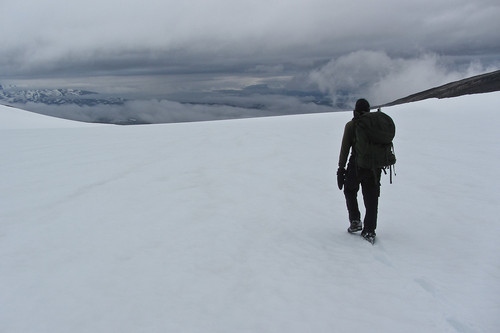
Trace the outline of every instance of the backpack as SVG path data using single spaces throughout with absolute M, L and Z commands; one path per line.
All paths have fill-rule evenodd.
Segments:
M 392 118 L 379 110 L 375 112 L 366 112 L 359 116 L 355 121 L 355 135 L 354 148 L 356 161 L 356 165 L 361 168 L 376 170 L 381 168 L 386 173 L 385 169 L 390 168 L 391 184 L 392 182 L 392 166 L 396 163 L 396 158 L 394 153 L 393 140 L 395 136 L 395 125 Z

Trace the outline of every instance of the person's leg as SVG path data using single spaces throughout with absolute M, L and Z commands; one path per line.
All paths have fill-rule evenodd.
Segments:
M 360 221 L 360 214 L 357 197 L 357 192 L 358 194 L 360 184 L 358 180 L 356 168 L 350 162 L 347 169 L 346 176 L 344 186 L 344 193 L 348 212 L 350 221 Z
M 370 170 L 366 170 L 361 181 L 362 191 L 363 195 L 363 199 L 366 210 L 364 221 L 363 233 L 371 232 L 375 233 L 377 225 L 378 205 L 378 201 L 380 194 L 380 171 L 375 173 Z

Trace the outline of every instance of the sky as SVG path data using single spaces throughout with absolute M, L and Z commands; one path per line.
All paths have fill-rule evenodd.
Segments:
M 383 103 L 454 80 L 500 68 L 500 4 L 495 0 L 434 0 L 412 1 L 384 0 L 373 2 L 354 0 L 242 0 L 186 0 L 182 1 L 158 0 L 90 0 L 86 1 L 46 0 L 0 0 L 1 13 L 0 83 L 41 88 L 52 87 L 77 87 L 105 93 L 148 99 L 162 97 L 172 100 L 201 102 L 224 97 L 221 91 L 234 90 L 246 93 L 245 88 L 255 85 L 266 85 L 266 94 L 282 94 L 283 90 L 297 92 L 318 91 L 331 97 L 334 103 L 345 90 L 354 95 L 362 95 L 376 103 Z

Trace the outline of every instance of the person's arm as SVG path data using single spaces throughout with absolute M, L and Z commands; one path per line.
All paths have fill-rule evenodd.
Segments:
M 346 124 L 344 131 L 340 153 L 338 167 L 344 169 L 348 159 L 350 150 L 352 146 L 354 138 L 354 125 L 353 121 L 351 121 Z

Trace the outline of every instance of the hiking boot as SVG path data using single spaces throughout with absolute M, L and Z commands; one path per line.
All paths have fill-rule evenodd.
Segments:
M 360 220 L 352 220 L 348 229 L 346 230 L 350 233 L 353 233 L 362 230 L 362 224 Z
M 366 232 L 364 230 L 361 234 L 362 237 L 366 240 L 372 244 L 374 244 L 376 235 L 375 232 L 370 231 Z

